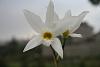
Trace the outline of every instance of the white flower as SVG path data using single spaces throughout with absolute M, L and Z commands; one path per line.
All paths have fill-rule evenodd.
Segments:
M 73 37 L 83 37 L 81 36 L 83 35 L 74 33 L 80 26 L 80 25 L 83 19 L 86 15 L 88 12 L 89 11 L 85 11 L 83 12 L 78 16 L 71 16 L 71 11 L 69 11 L 71 10 L 67 11 L 67 13 L 65 13 L 65 15 L 63 19 L 61 20 L 59 24 L 62 23 L 63 25 L 62 24 L 63 28 L 65 27 L 66 29 L 66 31 L 63 33 L 64 37 L 70 36 Z M 65 29 L 64 29 L 64 30 L 65 30 Z
M 54 22 L 58 21 L 58 17 L 56 13 L 54 11 L 54 6 L 52 1 L 51 0 L 47 9 L 46 18 L 45 24 L 44 21 L 43 23 L 40 17 L 33 13 L 27 10 L 24 10 L 24 12 L 25 16 L 29 23 L 32 27 L 38 34 L 34 35 L 33 39 L 30 40 L 24 49 L 23 52 L 27 51 L 40 45 L 41 44 L 45 45 L 46 46 L 50 46 L 51 45 L 53 49 L 57 52 L 60 57 L 63 58 L 63 51 L 62 46 L 60 41 L 56 36 L 60 35 L 63 31 L 64 33 L 64 31 L 58 29 L 62 28 L 64 27 L 60 26 L 57 24 L 59 26 L 54 26 L 56 27 L 52 26 L 56 24 Z
M 82 35 L 80 34 L 73 33 L 81 26 L 79 25 L 83 22 L 82 21 L 88 12 L 89 11 L 85 11 L 83 12 L 78 16 L 71 16 L 71 12 L 69 9 L 65 14 L 65 15 L 63 19 L 59 19 L 58 15 L 57 15 L 55 11 L 54 13 L 54 6 L 52 2 L 51 1 L 51 5 L 50 3 L 49 6 L 47 10 L 47 17 L 46 15 L 47 21 L 46 22 L 47 26 L 51 28 L 51 29 L 56 28 L 57 28 L 56 32 L 59 31 L 65 31 L 63 32 L 62 32 L 65 38 L 66 37 L 70 36 L 73 37 L 82 37 Z M 48 16 L 48 14 L 49 14 L 49 15 Z M 51 15 L 51 16 L 50 17 L 50 15 Z M 51 24 L 51 25 L 50 26 L 50 24 Z M 62 27 L 62 28 L 61 29 L 61 27 Z M 58 30 L 58 28 L 59 28 L 59 29 Z M 61 33 L 61 35 L 62 35 L 62 34 Z
M 34 35 L 33 39 L 29 41 L 24 50 L 22 51 L 24 52 L 36 47 L 42 44 L 46 46 L 50 46 L 51 45 L 53 49 L 57 52 L 60 57 L 63 58 L 63 53 L 62 46 L 60 40 L 55 36 L 61 35 L 63 32 L 63 34 L 65 37 L 68 36 L 77 37 L 81 37 L 81 35 L 79 34 L 72 33 L 77 29 L 78 29 L 81 23 L 81 22 L 85 16 L 85 15 L 89 12 L 85 11 L 78 16 L 71 16 L 71 12 L 69 11 L 66 13 L 64 18 L 60 20 L 57 14 L 56 13 L 55 11 L 54 13 L 54 5 L 52 1 L 50 0 L 50 2 L 48 6 L 46 15 L 46 19 L 45 23 L 43 22 L 42 21 L 40 17 L 33 13 L 27 10 L 24 10 L 24 15 L 25 13 L 26 19 L 27 19 L 29 23 L 32 27 L 38 34 Z

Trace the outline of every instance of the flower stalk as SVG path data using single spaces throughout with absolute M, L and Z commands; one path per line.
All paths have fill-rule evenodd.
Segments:
M 53 46 L 50 46 L 52 50 L 53 54 L 54 66 L 57 67 L 58 67 L 58 63 L 56 58 L 56 54 L 53 48 L 51 47 Z

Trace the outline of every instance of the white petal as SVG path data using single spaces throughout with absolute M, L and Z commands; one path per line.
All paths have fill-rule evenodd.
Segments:
M 53 30 L 57 37 L 59 34 L 63 34 L 61 33 L 67 31 L 65 30 L 70 30 L 70 26 L 72 28 L 73 25 L 75 25 L 75 23 L 77 20 L 78 19 L 77 16 L 71 16 L 71 11 L 69 10 L 68 9 L 67 13 L 66 13 L 64 18 L 58 22 L 55 29 L 53 29 Z
M 63 51 L 61 43 L 59 39 L 58 38 L 54 38 L 54 40 L 53 40 L 51 45 L 53 49 L 57 52 L 60 57 L 63 58 Z
M 53 20 L 55 24 L 55 21 L 59 21 L 59 17 L 56 13 L 55 11 L 54 14 L 54 20 Z
M 51 43 L 52 42 L 48 40 L 44 40 L 43 42 L 42 40 L 43 45 L 49 47 Z
M 53 29 L 56 34 L 57 37 L 58 35 L 63 33 L 64 32 L 68 30 L 71 34 L 72 32 L 74 27 L 79 21 L 79 17 L 75 16 L 69 16 L 65 18 L 58 22 L 55 29 Z
M 27 51 L 40 45 L 42 40 L 40 37 L 41 36 L 34 36 L 34 38 L 28 42 L 28 43 L 24 49 L 23 52 Z
M 74 22 L 70 27 L 70 32 L 73 32 L 78 29 L 82 21 L 88 12 L 89 11 L 85 11 L 83 12 L 78 16 L 76 18 L 73 22 Z M 72 20 L 73 20 L 73 19 L 72 18 Z
M 45 27 L 45 26 L 40 17 L 29 11 L 25 9 L 24 12 L 24 14 L 29 23 L 36 32 L 40 33 Z
M 67 19 L 67 17 L 71 16 L 71 10 L 68 10 L 65 14 L 64 18 Z
M 68 34 L 72 37 L 78 37 L 82 38 L 82 35 L 81 34 L 77 34 L 73 33 L 74 34 Z
M 52 1 L 50 0 L 50 2 L 47 9 L 46 17 L 46 21 L 45 22 L 47 26 L 51 28 L 54 27 L 55 22 L 53 22 L 59 20 L 59 18 L 57 14 L 56 13 L 55 11 L 54 13 L 54 5 Z
M 64 22 L 63 24 L 61 20 L 61 22 L 59 21 L 55 27 L 56 28 L 52 29 L 52 30 L 54 34 L 54 36 L 58 36 L 62 34 L 62 33 L 66 31 L 66 24 Z
M 54 15 L 54 5 L 52 1 L 50 0 L 47 10 L 46 17 L 46 22 L 52 22 L 54 18 L 53 19 Z

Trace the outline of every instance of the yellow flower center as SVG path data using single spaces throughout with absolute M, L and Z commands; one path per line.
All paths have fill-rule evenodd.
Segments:
M 65 31 L 63 34 L 64 37 L 68 37 L 69 35 L 69 31 Z
M 52 37 L 52 33 L 50 32 L 45 32 L 43 35 L 43 39 L 50 40 Z

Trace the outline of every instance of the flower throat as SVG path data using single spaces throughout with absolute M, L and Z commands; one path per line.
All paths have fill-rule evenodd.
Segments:
M 43 38 L 47 40 L 50 40 L 52 37 L 52 33 L 50 32 L 46 32 L 43 34 Z

